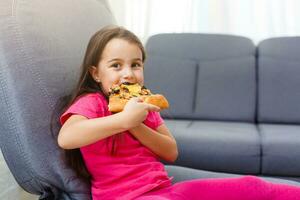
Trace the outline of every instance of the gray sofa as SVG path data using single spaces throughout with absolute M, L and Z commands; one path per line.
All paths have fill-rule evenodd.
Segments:
M 176 177 L 180 176 L 179 180 L 186 180 L 172 168 L 188 167 L 183 170 L 190 175 L 186 178 L 203 177 L 196 170 L 205 170 L 233 174 L 249 174 L 267 177 L 278 177 L 300 181 L 300 37 L 288 37 L 267 39 L 255 46 L 249 38 L 229 35 L 199 34 L 187 34 L 159 34 L 151 37 L 148 41 L 146 47 L 148 56 L 145 68 L 146 84 L 155 91 L 166 95 L 170 102 L 170 109 L 162 113 L 167 125 L 177 139 L 179 150 L 179 157 L 174 166 L 168 166 Z M 187 168 L 198 169 L 189 171 Z
M 46 0 L 42 1 L 36 0 L 17 1 L 11 0 L 1 0 L 0 7 L 0 110 L 0 143 L 2 152 L 9 169 L 20 186 L 28 192 L 39 195 L 42 200 L 63 199 L 71 199 L 82 200 L 91 199 L 89 186 L 80 181 L 75 174 L 64 162 L 61 149 L 58 147 L 56 138 L 51 135 L 50 128 L 50 119 L 56 103 L 59 98 L 69 93 L 74 86 L 89 38 L 103 26 L 115 23 L 111 12 L 105 0 L 92 1 L 80 0 Z M 54 123 L 54 128 L 57 132 L 58 125 Z
M 299 79 L 296 72 L 300 72 L 296 61 L 299 43 L 297 38 L 291 38 L 292 42 L 281 44 L 279 50 L 272 41 L 260 44 L 260 56 L 256 60 L 255 48 L 251 41 L 245 38 L 230 36 L 200 35 L 182 35 L 156 36 L 151 38 L 147 45 L 149 56 L 146 66 L 146 78 L 148 87 L 166 94 L 172 106 L 164 115 L 167 123 L 178 141 L 180 156 L 176 164 L 167 166 L 170 175 L 174 175 L 175 181 L 197 178 L 237 176 L 239 174 L 275 175 L 297 178 L 299 162 L 297 146 L 299 127 L 279 123 L 299 123 L 299 107 L 296 102 L 299 98 Z M 75 174 L 65 163 L 55 138 L 51 134 L 49 127 L 52 112 L 59 97 L 69 94 L 74 85 L 88 40 L 93 33 L 105 25 L 115 23 L 106 1 L 64 0 L 31 0 L 23 1 L 1 0 L 0 28 L 0 140 L 1 150 L 9 168 L 19 185 L 28 192 L 40 195 L 40 199 L 69 199 L 83 200 L 90 199 L 89 186 L 78 179 Z M 283 179 L 269 179 L 273 181 L 297 185 L 297 182 L 287 181 Z M 282 56 L 273 62 L 269 54 L 278 56 L 277 49 Z M 261 71 L 257 78 L 257 66 L 265 66 Z M 53 123 L 55 131 L 58 131 L 58 125 Z M 273 83 L 274 77 L 280 80 Z M 284 68 L 280 65 L 284 61 Z M 287 79 L 284 83 L 281 78 Z M 286 56 L 283 52 L 289 52 Z

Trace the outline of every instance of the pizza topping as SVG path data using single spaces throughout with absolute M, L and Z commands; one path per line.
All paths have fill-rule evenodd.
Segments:
M 140 86 L 138 83 L 134 84 L 126 82 L 127 83 L 123 83 L 119 86 L 112 87 L 109 94 L 111 97 L 111 95 L 118 96 L 123 99 L 129 99 L 132 97 L 137 97 L 147 95 L 151 95 L 150 89 L 149 91 L 145 86 Z
M 129 89 L 125 87 L 126 88 L 122 88 L 124 92 L 129 93 L 130 93 Z
M 142 89 L 140 93 L 142 95 L 151 95 L 151 94 L 150 90 L 146 89 Z
M 114 87 L 116 88 L 112 88 L 110 91 L 109 95 L 114 94 L 119 94 L 120 92 L 120 88 L 118 87 Z

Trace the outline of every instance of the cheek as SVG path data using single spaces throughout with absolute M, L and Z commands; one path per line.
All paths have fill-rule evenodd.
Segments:
M 102 89 L 103 87 L 104 91 L 108 91 L 110 86 L 110 84 L 108 82 L 104 81 L 102 83 Z
M 119 80 L 119 78 L 116 74 L 112 73 L 107 73 L 103 75 L 102 82 L 102 88 L 105 93 L 108 93 L 110 88 L 113 86 L 111 85 L 117 84 Z
M 103 92 L 108 92 L 111 84 L 109 83 L 111 82 L 110 79 L 108 79 L 105 75 L 105 78 L 102 78 L 101 83 Z
M 135 76 L 136 77 L 138 82 L 141 84 L 145 83 L 144 82 L 144 76 L 143 71 L 140 71 L 136 73 Z

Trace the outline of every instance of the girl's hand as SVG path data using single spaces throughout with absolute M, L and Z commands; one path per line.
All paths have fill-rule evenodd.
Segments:
M 139 125 L 145 120 L 147 116 L 149 111 L 157 111 L 157 112 L 161 109 L 157 106 L 145 103 L 143 103 L 143 100 L 139 98 L 131 98 L 127 103 L 125 106 L 123 111 L 121 112 L 123 113 L 126 120 L 125 120 L 128 126 L 128 129 L 135 127 Z

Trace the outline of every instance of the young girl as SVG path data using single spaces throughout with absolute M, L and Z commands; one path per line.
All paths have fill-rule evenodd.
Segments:
M 106 27 L 93 35 L 88 45 L 82 66 L 82 72 L 77 86 L 68 105 L 61 116 L 60 121 L 62 125 L 58 137 L 58 142 L 61 148 L 68 150 L 67 159 L 79 176 L 90 180 L 93 200 L 121 199 L 125 200 L 136 199 L 140 200 L 153 199 L 159 199 L 218 200 L 293 200 L 300 199 L 300 187 L 269 183 L 253 176 L 247 176 L 239 178 L 224 178 L 186 181 L 172 185 L 171 180 L 159 159 L 163 159 L 170 162 L 175 161 L 178 154 L 176 142 L 160 116 L 158 107 L 143 102 L 138 98 L 134 98 L 129 101 L 122 112 L 112 114 L 108 109 L 108 94 L 111 86 L 127 82 L 143 85 L 144 81 L 143 69 L 144 71 L 145 52 L 142 44 L 134 34 L 120 27 Z

